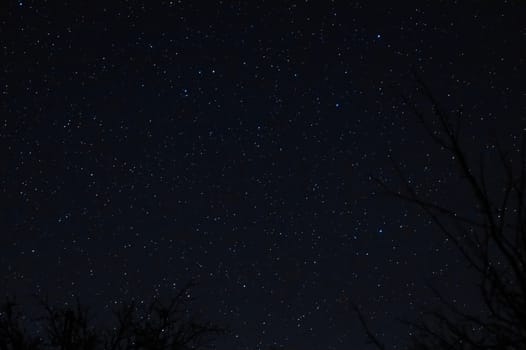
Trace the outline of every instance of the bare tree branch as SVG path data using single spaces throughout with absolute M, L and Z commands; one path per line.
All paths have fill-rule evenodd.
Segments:
M 398 165 L 393 162 L 393 167 L 401 182 L 403 191 L 393 190 L 379 178 L 372 178 L 390 196 L 416 205 L 455 246 L 478 279 L 477 289 L 483 309 L 478 313 L 467 312 L 447 299 L 435 287 L 429 286 L 437 298 L 441 308 L 423 313 L 419 321 L 403 322 L 416 330 L 412 337 L 412 349 L 526 349 L 526 221 L 525 195 L 526 185 L 526 138 L 523 132 L 520 146 L 518 167 L 514 167 L 513 158 L 496 141 L 497 161 L 491 165 L 493 171 L 500 171 L 502 180 L 488 182 L 486 158 L 482 151 L 478 164 L 478 175 L 473 171 L 467 156 L 469 152 L 461 143 L 462 110 L 458 109 L 454 117 L 447 113 L 429 87 L 415 70 L 413 74 L 421 96 L 431 107 L 432 114 L 423 113 L 413 98 L 403 96 L 402 100 L 414 114 L 426 133 L 440 149 L 456 161 L 458 173 L 472 196 L 471 200 L 479 216 L 474 218 L 459 215 L 453 207 L 422 198 L 412 183 L 407 180 Z M 362 313 L 356 308 L 359 319 L 370 340 L 376 344 L 377 339 L 365 321 Z

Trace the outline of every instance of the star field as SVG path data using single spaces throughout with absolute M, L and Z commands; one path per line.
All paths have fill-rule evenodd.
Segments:
M 525 5 L 520 2 L 435 1 L 372 4 L 357 1 L 239 2 L 196 3 L 182 1 L 138 2 L 118 1 L 101 3 L 21 1 L 2 4 L 0 14 L 0 129 L 1 151 L 0 292 L 24 299 L 35 293 L 47 293 L 60 303 L 78 297 L 101 315 L 117 301 L 169 295 L 193 278 L 198 282 L 195 306 L 210 318 L 230 325 L 233 333 L 218 342 L 218 349 L 268 349 L 273 345 L 289 349 L 333 349 L 366 348 L 364 334 L 350 304 L 359 303 L 390 348 L 402 348 L 408 330 L 395 319 L 417 315 L 421 307 L 434 303 L 425 281 L 445 286 L 463 302 L 470 299 L 462 284 L 466 280 L 453 247 L 414 206 L 379 196 L 372 175 L 395 187 L 399 184 L 390 159 L 394 159 L 425 196 L 462 203 L 462 192 L 446 192 L 459 182 L 450 163 L 428 139 L 400 96 L 412 92 L 411 69 L 418 69 L 448 110 L 463 109 L 466 116 L 465 143 L 477 153 L 481 144 L 491 150 L 493 132 L 514 148 L 518 130 L 524 129 Z

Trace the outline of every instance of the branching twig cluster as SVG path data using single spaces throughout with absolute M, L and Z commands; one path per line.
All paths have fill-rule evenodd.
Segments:
M 209 347 L 218 335 L 225 333 L 225 329 L 210 322 L 196 319 L 187 312 L 189 290 L 193 285 L 188 285 L 166 303 L 155 299 L 148 305 L 145 311 L 141 312 L 138 303 L 134 302 L 125 303 L 116 308 L 113 313 L 115 320 L 114 325 L 104 329 L 92 325 L 87 308 L 77 300 L 76 305 L 72 307 L 68 306 L 54 307 L 45 299 L 40 302 L 46 315 L 40 318 L 26 321 L 32 322 L 33 327 L 38 326 L 42 329 L 42 333 L 28 332 L 24 315 L 20 312 L 16 302 L 12 300 L 6 300 L 0 307 L 0 350 L 36 350 L 45 349 L 78 350 L 175 350 L 205 349 Z
M 505 152 L 500 144 L 496 145 L 497 155 L 492 174 L 500 171 L 503 180 L 495 189 L 489 186 L 485 157 L 481 156 L 474 171 L 467 152 L 461 141 L 462 116 L 460 111 L 454 117 L 443 109 L 425 82 L 415 72 L 415 78 L 421 94 L 429 103 L 432 109 L 431 113 L 425 113 L 410 99 L 403 97 L 404 101 L 423 126 L 428 136 L 456 162 L 459 175 L 464 179 L 477 215 L 473 217 L 464 216 L 446 205 L 435 204 L 421 197 L 397 165 L 393 164 L 403 185 L 404 191 L 397 191 L 390 188 L 381 180 L 375 179 L 386 193 L 400 199 L 417 205 L 435 225 L 456 247 L 478 278 L 478 292 L 482 306 L 481 312 L 473 315 L 446 299 L 437 289 L 431 288 L 440 302 L 439 309 L 423 313 L 422 318 L 409 324 L 416 331 L 412 338 L 412 348 L 419 349 L 521 349 L 526 347 L 526 208 L 525 201 L 526 179 L 526 139 L 523 134 L 521 148 L 513 155 Z M 370 330 L 361 313 L 360 318 L 369 338 L 379 349 L 384 347 Z

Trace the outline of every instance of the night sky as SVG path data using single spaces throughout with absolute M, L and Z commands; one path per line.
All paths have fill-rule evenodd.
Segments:
M 519 1 L 410 1 L 402 2 L 318 1 L 276 2 L 107 1 L 96 5 L 91 2 L 5 1 L 0 6 L 0 183 L 1 197 L 0 238 L 0 293 L 29 301 L 32 294 L 47 294 L 58 303 L 79 298 L 102 316 L 118 301 L 169 295 L 193 278 L 198 284 L 194 292 L 196 310 L 231 327 L 233 333 L 218 343 L 218 349 L 268 349 L 272 344 L 292 349 L 335 349 L 366 348 L 364 334 L 350 304 L 358 303 L 383 341 L 392 349 L 405 343 L 409 330 L 396 319 L 413 317 L 436 302 L 425 283 L 441 286 L 461 303 L 470 300 L 469 279 L 454 248 L 416 207 L 381 195 L 371 176 L 378 177 L 394 188 L 400 185 L 390 159 L 395 161 L 423 195 L 470 210 L 450 159 L 431 142 L 400 95 L 414 96 L 415 82 L 410 71 L 418 71 L 448 111 L 463 110 L 463 140 L 474 156 L 491 149 L 496 136 L 507 147 L 516 147 L 517 137 L 526 124 L 525 68 L 526 48 L 526 5 Z M 423 111 L 425 102 L 415 97 Z

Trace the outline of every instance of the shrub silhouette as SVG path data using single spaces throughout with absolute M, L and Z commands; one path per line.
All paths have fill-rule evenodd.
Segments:
M 0 350 L 32 350 L 49 349 L 72 350 L 194 350 L 209 348 L 217 337 L 225 333 L 226 329 L 208 321 L 204 321 L 190 314 L 188 307 L 188 292 L 193 285 L 189 284 L 166 302 L 154 299 L 143 311 L 135 301 L 123 303 L 113 310 L 114 323 L 104 328 L 95 326 L 91 321 L 88 308 L 77 300 L 75 306 L 52 306 L 47 299 L 41 300 L 44 316 L 36 319 L 30 319 L 23 314 L 15 300 L 8 299 L 0 305 Z M 28 331 L 28 324 L 39 331 Z

